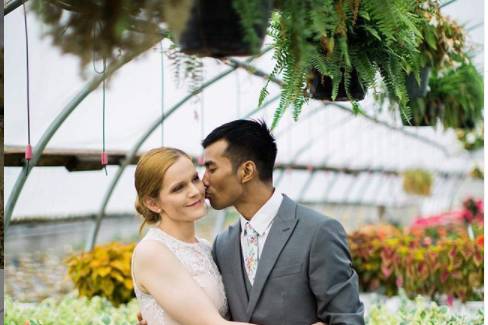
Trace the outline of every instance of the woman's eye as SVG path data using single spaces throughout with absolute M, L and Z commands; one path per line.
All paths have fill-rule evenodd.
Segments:
M 174 188 L 172 192 L 178 192 L 182 190 L 184 188 L 181 186 L 176 186 L 178 187 Z
M 194 182 L 199 180 L 199 176 L 197 174 L 193 179 Z

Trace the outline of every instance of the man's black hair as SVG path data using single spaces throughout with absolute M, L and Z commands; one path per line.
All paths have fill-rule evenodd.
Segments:
M 226 140 L 228 144 L 224 155 L 230 159 L 233 167 L 234 171 L 245 161 L 252 161 L 256 164 L 260 180 L 266 182 L 272 180 L 272 175 L 277 153 L 277 148 L 275 140 L 265 122 L 261 120 L 244 120 L 240 119 L 222 125 L 211 132 L 202 142 L 202 146 L 205 148 L 214 143 L 220 140 Z

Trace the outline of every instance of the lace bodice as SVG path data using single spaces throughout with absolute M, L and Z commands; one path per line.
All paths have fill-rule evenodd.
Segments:
M 195 281 L 204 291 L 212 302 L 217 308 L 222 317 L 226 317 L 228 308 L 221 276 L 215 264 L 211 255 L 211 248 L 208 242 L 203 239 L 198 239 L 198 243 L 193 244 L 184 242 L 170 236 L 158 228 L 151 228 L 141 241 L 150 240 L 154 240 L 160 242 L 170 249 L 185 267 Z M 148 325 L 178 325 L 178 323 L 170 318 L 163 309 L 150 294 L 145 293 L 138 288 L 134 280 L 134 275 L 132 274 L 134 285 L 134 289 L 143 317 L 148 323 Z

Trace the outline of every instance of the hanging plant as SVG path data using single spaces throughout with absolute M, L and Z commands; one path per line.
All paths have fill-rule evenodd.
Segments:
M 338 98 L 351 100 L 355 112 L 360 112 L 359 106 L 352 95 L 351 80 L 357 74 L 358 83 L 363 90 L 375 85 L 377 73 L 385 81 L 388 93 L 402 104 L 402 108 L 406 108 L 407 98 L 404 79 L 407 68 L 413 64 L 413 59 L 421 39 L 421 35 L 417 27 L 419 19 L 414 13 L 416 1 L 395 0 L 384 3 L 372 0 L 346 1 L 289 0 L 280 2 L 280 10 L 273 15 L 270 32 L 274 40 L 274 57 L 276 63 L 270 77 L 275 77 L 281 74 L 284 82 L 279 105 L 276 111 L 273 123 L 273 128 L 289 106 L 293 106 L 293 116 L 297 120 L 303 105 L 317 88 L 310 76 L 315 77 L 318 71 L 322 76 L 320 80 L 332 80 L 331 100 L 337 100 L 340 88 L 345 92 Z M 262 103 L 267 94 L 267 83 L 261 92 L 259 103 Z
M 403 188 L 406 193 L 423 196 L 430 196 L 432 191 L 433 177 L 431 173 L 425 170 L 419 169 L 411 169 L 413 170 L 408 170 L 403 173 Z
M 482 180 L 484 180 L 484 172 L 482 168 L 478 165 L 475 165 L 471 170 L 469 175 L 475 179 Z
M 476 151 L 484 148 L 484 124 L 480 123 L 475 129 L 471 130 L 464 129 L 460 129 L 456 130 L 456 136 L 463 146 L 464 149 L 468 151 Z
M 483 83 L 483 78 L 474 65 L 470 62 L 468 63 L 463 63 L 460 67 L 451 69 L 439 74 L 434 74 L 429 81 L 430 90 L 425 99 L 425 105 L 431 106 L 438 115 L 441 123 L 445 129 L 450 128 L 473 129 L 483 121 L 484 92 Z
M 410 101 L 410 105 L 412 113 L 411 117 L 407 120 L 402 120 L 404 125 L 419 126 L 436 126 L 439 122 L 445 129 L 452 128 L 456 129 L 475 130 L 483 121 L 483 108 L 484 104 L 483 99 L 484 95 L 483 78 L 472 63 L 462 63 L 459 67 L 455 67 L 432 74 L 429 80 L 429 91 L 425 97 L 420 97 Z M 481 143 L 479 141 L 470 148 L 480 148 Z
M 450 68 L 457 63 L 463 62 L 467 59 L 464 51 L 465 39 L 465 32 L 456 22 L 441 14 L 440 5 L 438 0 L 425 0 L 419 2 L 416 9 L 416 13 L 422 18 L 420 28 L 423 40 L 419 46 L 419 51 L 415 61 L 407 78 L 407 89 L 409 97 L 412 100 L 426 95 L 428 82 L 431 70 L 440 71 L 443 69 Z
M 426 106 L 423 99 L 428 93 L 430 78 L 432 74 L 438 74 L 468 62 L 467 56 L 464 49 L 465 45 L 465 32 L 456 22 L 441 14 L 439 0 L 424 0 L 416 2 L 415 13 L 420 19 L 419 29 L 422 35 L 422 41 L 419 45 L 417 53 L 407 67 L 406 86 L 408 97 L 408 104 L 411 114 L 400 114 L 403 125 L 408 126 L 435 126 L 438 121 L 439 112 L 434 107 Z M 388 99 L 390 109 L 396 112 L 403 104 L 386 92 L 381 92 L 374 95 L 382 106 Z
M 187 83 L 189 92 L 193 92 L 202 85 L 203 81 L 203 63 L 201 59 L 196 56 L 192 55 L 188 55 L 180 51 L 178 47 L 173 43 L 168 50 L 167 55 L 171 63 L 173 69 L 174 75 L 174 79 L 178 88 L 182 83 Z
M 483 119 L 483 98 L 484 94 L 483 83 L 483 78 L 471 62 L 467 63 L 463 63 L 458 67 L 454 67 L 437 72 L 432 74 L 429 80 L 429 91 L 425 97 L 419 97 L 409 103 L 412 111 L 412 116 L 407 120 L 402 120 L 405 125 L 420 126 L 436 126 L 438 122 L 446 129 L 450 128 L 472 130 L 482 123 Z
M 160 24 L 164 21 L 165 13 L 165 7 L 177 2 L 182 6 L 191 2 L 191 0 L 178 1 L 158 1 L 154 0 L 132 1 L 88 0 L 81 1 L 70 0 L 33 0 L 32 7 L 40 19 L 48 27 L 45 34 L 51 38 L 54 45 L 61 49 L 63 53 L 75 54 L 80 60 L 80 64 L 83 69 L 95 56 L 97 59 L 106 58 L 108 65 L 112 62 L 123 52 L 146 48 L 155 44 L 162 38 Z
M 245 56 L 257 54 L 263 42 L 271 13 L 272 0 L 192 0 L 190 6 L 185 7 L 186 12 L 182 14 L 169 12 L 167 22 L 181 51 L 190 55 L 196 55 L 202 57 L 214 57 L 218 58 L 230 56 Z

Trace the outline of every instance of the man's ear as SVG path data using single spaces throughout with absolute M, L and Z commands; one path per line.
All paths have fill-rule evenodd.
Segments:
M 143 200 L 144 205 L 150 210 L 155 213 L 156 213 L 160 214 L 162 210 L 159 203 L 156 199 L 149 197 L 146 196 Z
M 241 181 L 242 185 L 250 181 L 256 177 L 257 177 L 257 169 L 256 164 L 252 161 L 247 161 L 243 163 L 242 163 L 240 167 L 239 168 L 239 174 Z

